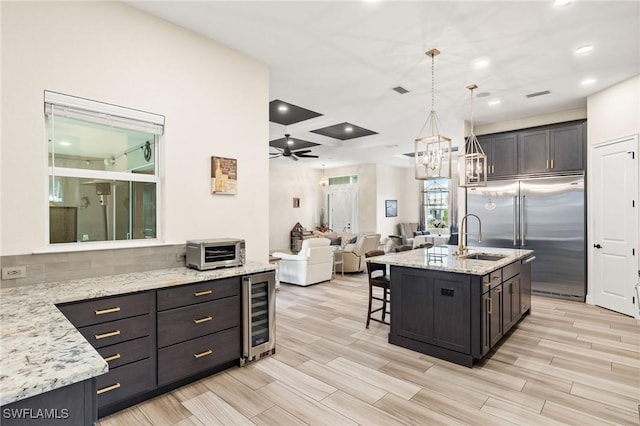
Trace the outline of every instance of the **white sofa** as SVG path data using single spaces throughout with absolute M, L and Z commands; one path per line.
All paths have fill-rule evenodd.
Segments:
M 330 240 L 326 238 L 312 238 L 303 240 L 301 249 L 297 254 L 293 254 L 281 252 L 273 252 L 272 256 L 280 258 L 279 267 L 279 281 L 302 286 L 306 286 L 325 281 L 331 280 L 333 267 L 333 251 L 330 245 Z

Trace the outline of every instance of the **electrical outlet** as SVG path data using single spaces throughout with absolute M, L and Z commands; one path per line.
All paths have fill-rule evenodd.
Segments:
M 186 253 L 177 253 L 176 256 L 176 261 L 179 262 L 186 262 Z
M 3 280 L 12 279 L 22 278 L 26 277 L 26 266 L 21 266 L 17 267 L 3 267 L 1 274 Z

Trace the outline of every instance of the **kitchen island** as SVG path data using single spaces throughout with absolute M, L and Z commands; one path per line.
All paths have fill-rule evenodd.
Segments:
M 368 259 L 369 262 L 390 265 L 391 319 L 389 342 L 403 347 L 469 367 L 487 354 L 530 309 L 531 261 L 535 259 L 531 250 L 469 247 L 469 253 L 463 256 L 455 256 L 456 246 L 437 246 L 429 249 L 420 249 L 390 254 Z

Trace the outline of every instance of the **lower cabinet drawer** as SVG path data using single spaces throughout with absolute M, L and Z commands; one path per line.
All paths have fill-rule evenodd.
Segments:
M 158 385 L 162 386 L 196 374 L 215 367 L 220 364 L 234 360 L 239 360 L 241 355 L 241 333 L 239 327 L 229 329 L 164 348 L 158 350 Z
M 118 368 L 114 368 L 106 374 L 97 377 L 97 399 L 99 408 L 103 407 L 141 393 L 152 390 L 155 386 L 154 377 L 154 366 L 151 359 L 145 359 Z
M 152 352 L 151 343 L 151 338 L 147 336 L 133 340 L 117 344 L 112 345 L 97 349 L 100 354 L 107 362 L 110 370 L 123 365 L 150 357 Z M 154 347 L 152 351 L 156 351 Z
M 157 313 L 158 347 L 160 348 L 209 334 L 240 325 L 240 298 L 235 296 L 161 312 Z
M 80 332 L 93 347 L 98 348 L 150 335 L 153 329 L 152 315 L 147 314 L 139 316 L 91 326 L 83 327 L 79 329 Z

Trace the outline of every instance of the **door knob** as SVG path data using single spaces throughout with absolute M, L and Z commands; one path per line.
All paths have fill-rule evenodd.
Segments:
M 603 247 L 599 244 L 594 244 L 593 247 L 599 249 L 600 249 Z

